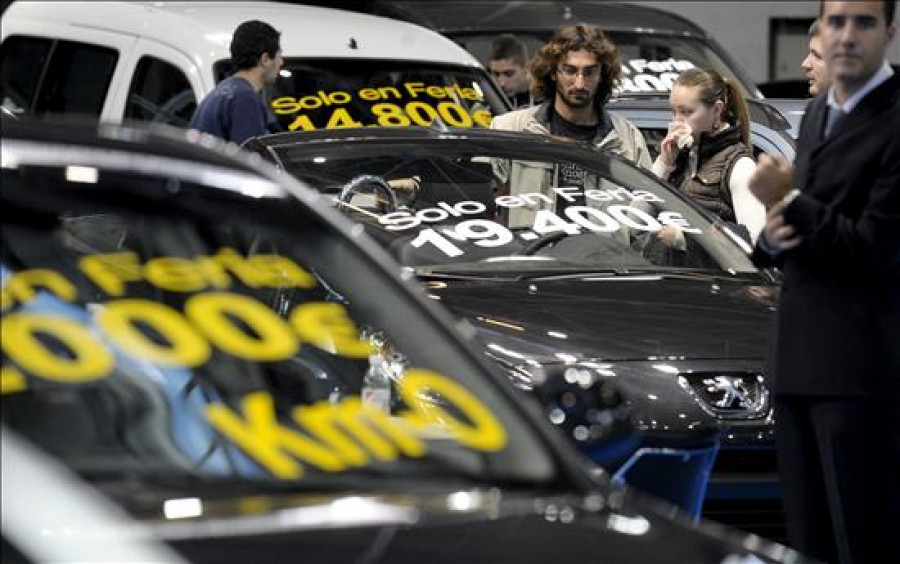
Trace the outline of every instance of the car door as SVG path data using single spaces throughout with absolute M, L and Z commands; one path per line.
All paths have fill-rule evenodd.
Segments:
M 134 47 L 127 88 L 122 96 L 118 96 L 112 101 L 110 111 L 124 120 L 140 120 L 186 127 L 198 103 L 213 86 L 211 70 L 196 64 L 185 54 L 167 45 L 145 38 L 139 38 Z

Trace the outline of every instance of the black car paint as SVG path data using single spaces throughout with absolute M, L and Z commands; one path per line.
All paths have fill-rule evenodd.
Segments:
M 771 287 L 754 280 L 731 281 L 703 275 L 687 278 L 677 275 L 573 275 L 562 280 L 486 281 L 454 281 L 441 276 L 441 288 L 428 288 L 453 313 L 470 321 L 480 332 L 483 340 L 546 365 L 562 364 L 556 353 L 570 354 L 576 364 L 600 362 L 617 376 L 608 380 L 626 401 L 634 423 L 642 432 L 644 445 L 702 442 L 721 429 L 681 387 L 676 374 L 661 372 L 655 365 L 674 365 L 683 373 L 721 374 L 730 372 L 756 374 L 765 351 L 769 318 L 773 308 Z M 749 444 L 772 445 L 771 419 L 764 415 L 744 422 L 731 422 L 723 444 Z M 559 394 L 569 391 L 580 395 L 585 393 L 577 384 L 564 385 L 560 369 L 555 375 Z M 510 365 L 516 360 L 494 352 L 490 355 Z M 565 334 L 564 341 L 551 334 Z
M 445 288 L 428 290 L 456 314 L 471 319 L 482 316 L 500 319 L 524 328 L 524 332 L 508 331 L 549 350 L 573 351 L 574 356 L 590 350 L 590 357 L 610 362 L 646 360 L 650 357 L 675 357 L 682 360 L 733 359 L 758 359 L 764 355 L 768 321 L 772 304 L 748 294 L 748 288 L 759 287 L 759 280 L 735 281 L 700 275 L 692 279 L 676 274 L 593 275 L 589 273 L 563 279 L 510 281 L 502 280 L 468 282 L 447 280 Z M 564 341 L 547 336 L 546 329 L 556 330 L 568 336 Z
M 773 448 L 773 421 L 769 409 L 745 420 L 715 421 L 679 383 L 678 375 L 734 374 L 757 378 L 762 372 L 769 320 L 777 284 L 772 273 L 764 271 L 739 275 L 711 276 L 707 273 L 626 272 L 620 275 L 582 269 L 543 278 L 521 272 L 485 275 L 463 265 L 449 265 L 438 269 L 418 268 L 418 273 L 442 304 L 477 328 L 485 341 L 526 353 L 537 362 L 557 365 L 548 380 L 533 389 L 547 411 L 559 405 L 564 394 L 574 394 L 576 400 L 565 421 L 557 426 L 584 451 L 591 451 L 591 440 L 579 439 L 572 431 L 580 425 L 590 426 L 587 411 L 598 408 L 596 397 L 607 379 L 601 378 L 587 389 L 564 380 L 565 364 L 554 355 L 563 349 L 577 361 L 615 363 L 615 387 L 625 399 L 632 425 L 642 432 L 638 446 L 707 445 L 715 433 L 721 433 L 723 449 Z M 500 132 L 381 129 L 370 133 L 339 131 L 273 135 L 250 142 L 248 148 L 270 158 L 371 154 L 381 144 L 400 154 L 426 155 L 443 146 L 448 153 L 474 154 L 489 147 L 516 146 L 524 157 L 574 159 L 576 149 L 541 136 Z M 777 496 L 775 467 L 765 464 L 748 472 L 732 467 L 712 474 L 711 484 L 723 496 L 751 481 L 763 497 Z M 517 381 L 516 360 L 487 350 Z M 642 101 L 632 104 L 662 117 L 660 101 Z M 376 228 L 368 231 L 386 247 L 396 235 Z M 491 318 L 520 328 L 506 331 L 502 325 L 483 321 Z M 548 330 L 568 335 L 565 342 L 547 335 Z M 659 363 L 675 367 L 675 374 L 658 371 Z M 580 159 L 598 158 L 588 151 L 577 149 Z M 599 442 L 615 437 L 601 433 Z M 605 462 L 624 462 L 620 457 Z
M 376 504 L 389 516 L 366 524 L 365 519 L 346 525 L 302 522 L 305 516 L 328 510 L 332 503 L 347 502 L 346 496 L 268 496 L 254 498 L 255 512 L 248 515 L 242 499 L 206 503 L 212 514 L 202 521 L 162 524 L 160 534 L 188 559 L 201 559 L 224 564 L 257 561 L 261 553 L 271 562 L 291 561 L 301 554 L 304 561 L 353 562 L 506 563 L 537 562 L 647 562 L 681 564 L 692 562 L 723 562 L 741 552 L 723 547 L 718 541 L 696 530 L 670 526 L 671 518 L 689 527 L 687 518 L 667 514 L 664 507 L 638 513 L 627 508 L 635 501 L 635 493 L 617 492 L 608 497 L 509 493 L 476 488 L 460 491 L 415 491 L 403 494 L 360 495 L 368 503 Z M 769 547 L 765 557 L 790 561 L 790 554 L 780 547 Z M 462 494 L 473 501 L 472 506 L 462 509 L 447 502 Z M 297 517 L 297 525 L 290 524 L 291 516 Z M 649 547 L 666 547 L 664 552 Z M 724 528 L 716 527 L 721 533 L 728 534 Z
M 739 360 L 759 363 L 763 357 L 775 279 L 765 272 L 723 278 L 706 274 L 694 276 L 656 271 L 609 276 L 584 269 L 558 274 L 556 280 L 527 280 L 526 271 L 474 276 L 463 266 L 418 269 L 422 280 L 442 280 L 443 290 L 429 289 L 445 307 L 485 330 L 496 330 L 476 320 L 494 314 L 523 327 L 534 327 L 523 340 L 536 350 L 558 351 L 562 346 L 576 357 L 590 360 L 641 361 L 659 357 L 686 360 Z M 439 146 L 451 151 L 478 152 L 479 148 L 513 143 L 524 155 L 591 158 L 590 153 L 574 153 L 572 148 L 540 136 L 474 131 L 447 132 L 417 129 L 380 129 L 363 138 L 355 132 L 329 131 L 272 135 L 252 140 L 247 147 L 266 158 L 278 160 L 296 155 L 358 154 L 382 144 L 396 144 L 392 151 L 425 155 Z M 398 235 L 372 228 L 371 234 L 385 246 Z M 547 338 L 546 330 L 557 330 L 572 336 L 563 343 Z M 484 278 L 488 281 L 466 281 L 466 278 Z

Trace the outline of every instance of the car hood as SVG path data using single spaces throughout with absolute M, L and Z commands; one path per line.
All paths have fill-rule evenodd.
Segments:
M 439 563 L 600 562 L 764 562 L 791 561 L 798 555 L 783 547 L 712 524 L 698 525 L 669 506 L 626 489 L 612 491 L 610 495 L 568 496 L 542 496 L 500 493 L 498 489 L 431 490 L 424 492 L 413 490 L 403 494 L 361 494 L 256 496 L 251 498 L 204 502 L 205 516 L 173 522 L 156 522 L 155 532 L 192 560 L 222 563 L 244 562 L 264 556 L 267 561 L 288 561 L 302 553 L 304 562 L 426 562 Z
M 554 280 L 430 280 L 426 282 L 431 296 L 441 302 L 458 316 L 466 318 L 491 342 L 500 339 L 539 361 L 556 358 L 563 354 L 580 359 L 602 359 L 606 361 L 651 360 L 655 358 L 702 359 L 762 359 L 765 351 L 769 318 L 773 310 L 774 287 L 713 277 L 686 277 L 663 275 L 583 275 Z

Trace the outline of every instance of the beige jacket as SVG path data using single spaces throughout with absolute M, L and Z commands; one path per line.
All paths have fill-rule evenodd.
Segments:
M 552 191 L 557 172 L 553 163 L 495 159 L 493 163 L 494 171 L 498 178 L 509 187 L 511 196 L 532 193 L 543 193 L 549 197 L 550 202 L 541 200 L 531 201 L 525 206 L 509 209 L 509 227 L 528 227 L 532 225 L 537 211 L 542 209 L 555 210 L 556 194 Z M 647 170 L 652 170 L 652 161 L 644 138 L 640 130 L 626 119 L 611 112 L 606 112 L 613 126 L 606 136 L 594 139 L 591 143 L 596 149 L 609 151 L 626 159 Z M 495 117 L 490 124 L 492 129 L 528 132 L 549 135 L 549 102 L 540 105 L 514 111 Z M 598 185 L 585 188 L 601 188 L 602 179 L 593 179 Z

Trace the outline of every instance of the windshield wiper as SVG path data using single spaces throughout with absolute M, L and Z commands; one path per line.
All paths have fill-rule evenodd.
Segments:
M 558 280 L 563 280 L 573 278 L 581 278 L 593 276 L 600 277 L 644 276 L 649 274 L 641 272 L 633 272 L 629 267 L 592 267 L 588 266 L 570 267 L 558 267 L 552 272 L 537 273 L 523 277 L 523 279 L 535 281 Z
M 416 277 L 422 280 L 460 280 L 483 281 L 492 281 L 500 279 L 511 281 L 516 281 L 523 278 L 522 271 L 507 272 L 484 269 L 477 263 L 467 263 L 464 265 L 439 265 L 415 268 L 414 270 Z M 468 270 L 466 266 L 470 267 Z
M 570 277 L 582 277 L 586 275 L 605 275 L 637 277 L 672 278 L 696 280 L 742 280 L 762 282 L 759 275 L 754 272 L 727 272 L 713 269 L 656 266 L 637 265 L 631 266 L 622 266 L 602 268 L 593 268 L 589 266 L 562 268 L 556 270 L 567 271 L 550 274 L 541 274 L 525 277 L 530 280 L 541 279 L 560 279 Z
M 530 242 L 515 254 L 521 256 L 532 256 L 541 249 L 547 246 L 555 244 L 563 239 L 573 235 L 580 235 L 583 233 L 570 233 L 566 231 L 555 231 L 541 236 L 535 240 Z

